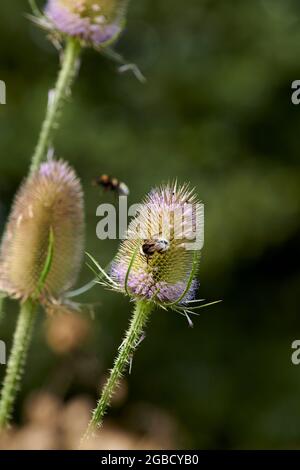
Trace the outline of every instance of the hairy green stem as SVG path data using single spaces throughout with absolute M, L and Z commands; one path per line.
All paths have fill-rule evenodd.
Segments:
M 56 85 L 48 100 L 48 104 L 45 118 L 42 126 L 37 145 L 32 158 L 30 170 L 31 173 L 37 170 L 41 162 L 45 158 L 52 138 L 53 130 L 58 127 L 58 121 L 62 108 L 63 103 L 70 91 L 71 86 L 76 75 L 78 61 L 80 53 L 81 47 L 76 39 L 70 38 L 67 42 L 62 61 L 62 65 L 58 77 Z
M 153 307 L 151 303 L 144 301 L 138 301 L 135 306 L 135 309 L 130 324 L 120 348 L 109 377 L 103 389 L 102 394 L 96 408 L 93 413 L 92 417 L 83 439 L 88 439 L 95 430 L 102 425 L 103 419 L 108 407 L 109 407 L 112 397 L 126 368 L 129 363 L 143 333 L 144 328 L 151 312 Z
M 1 393 L 0 406 L 0 429 L 7 427 L 12 413 L 16 397 L 24 371 L 24 367 L 32 333 L 35 318 L 37 309 L 37 304 L 30 299 L 21 305 L 19 316 L 16 329 L 14 335 L 12 348 L 9 359 Z
M 1 294 L 0 295 L 0 324 L 3 320 L 5 315 L 5 296 Z

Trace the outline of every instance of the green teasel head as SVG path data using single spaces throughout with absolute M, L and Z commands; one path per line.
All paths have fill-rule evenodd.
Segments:
M 44 164 L 24 181 L 15 198 L 1 246 L 0 253 L 0 289 L 12 297 L 24 300 L 38 296 L 40 300 L 52 298 L 57 298 L 73 286 L 77 278 L 82 261 L 84 246 L 84 211 L 83 194 L 80 182 L 72 168 L 65 162 L 52 160 Z

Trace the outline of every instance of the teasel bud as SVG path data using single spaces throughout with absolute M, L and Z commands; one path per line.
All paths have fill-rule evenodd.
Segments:
M 84 243 L 84 218 L 83 195 L 80 182 L 72 168 L 65 162 L 52 160 L 45 163 L 25 180 L 16 196 L 4 235 L 0 253 L 0 289 L 12 297 L 24 300 L 38 297 L 41 302 L 45 302 L 51 298 L 57 298 L 70 288 L 76 280 L 82 260 Z M 49 254 L 50 241 L 52 245 L 52 255 L 47 274 L 41 286 L 40 283 Z
M 83 45 L 95 47 L 106 45 L 116 40 L 123 29 L 125 24 L 125 16 L 129 0 L 48 0 L 45 10 L 45 17 L 44 24 L 48 22 L 48 29 L 52 29 L 64 36 L 74 37 L 80 40 Z
M 111 271 L 111 278 L 116 286 L 136 300 L 142 299 L 164 305 L 176 303 L 181 304 L 194 299 L 198 284 L 195 279 L 199 261 L 199 254 L 203 244 L 203 205 L 198 202 L 194 192 L 186 185 L 178 187 L 175 183 L 153 190 L 139 207 L 138 214 L 129 226 L 127 237 L 121 245 Z

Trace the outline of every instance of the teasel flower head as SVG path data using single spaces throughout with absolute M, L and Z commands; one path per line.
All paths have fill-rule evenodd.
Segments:
M 36 21 L 43 27 L 57 36 L 77 38 L 84 46 L 100 47 L 105 46 L 115 41 L 124 28 L 127 8 L 129 0 L 48 0 L 43 15 L 36 14 Z
M 178 186 L 176 182 L 152 190 L 139 207 L 135 218 L 131 221 L 124 241 L 122 242 L 116 257 L 113 262 L 109 275 L 102 270 L 101 282 L 128 295 L 133 301 L 144 300 L 148 302 L 155 303 L 164 308 L 170 307 L 183 313 L 182 309 L 194 301 L 198 285 L 196 278 L 199 263 L 200 251 L 203 245 L 203 223 L 204 211 L 203 204 L 199 203 L 194 191 L 190 189 L 188 185 Z
M 76 282 L 82 259 L 84 243 L 84 219 L 83 196 L 80 182 L 72 168 L 66 162 L 51 160 L 41 165 L 39 169 L 28 177 L 23 183 L 15 198 L 0 250 L 0 289 L 12 297 L 24 300 L 37 297 L 42 303 L 48 303 L 50 298 L 58 298 Z
M 204 226 L 203 221 L 204 211 L 203 204 L 199 203 L 194 191 L 188 185 L 178 186 L 176 182 L 153 190 L 137 208 L 137 214 L 131 222 L 126 235 L 113 262 L 109 274 L 92 256 L 88 255 L 93 264 L 92 269 L 98 276 L 98 283 L 118 292 L 125 293 L 135 305 L 128 329 L 120 346 L 113 366 L 83 438 L 88 440 L 102 424 L 113 395 L 127 367 L 131 373 L 133 354 L 145 337 L 145 327 L 156 304 L 166 310 L 169 308 L 187 317 L 189 326 L 193 326 L 189 314 L 198 314 L 194 311 L 207 305 L 200 304 L 203 299 L 195 299 L 197 285 L 196 277 L 199 261 L 199 255 L 204 241 L 203 232 Z

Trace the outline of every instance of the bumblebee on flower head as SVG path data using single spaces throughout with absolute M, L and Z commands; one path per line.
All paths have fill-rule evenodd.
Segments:
M 129 189 L 127 185 L 123 182 L 119 181 L 117 178 L 109 176 L 110 175 L 103 174 L 93 180 L 93 184 L 97 186 L 101 186 L 107 191 L 111 191 L 115 193 L 120 196 L 128 196 L 129 194 Z
M 156 253 L 162 254 L 168 251 L 170 247 L 170 245 L 169 241 L 163 238 L 156 237 L 152 239 L 145 239 L 141 247 L 141 253 L 146 256 L 147 262 L 148 264 L 150 258 Z

